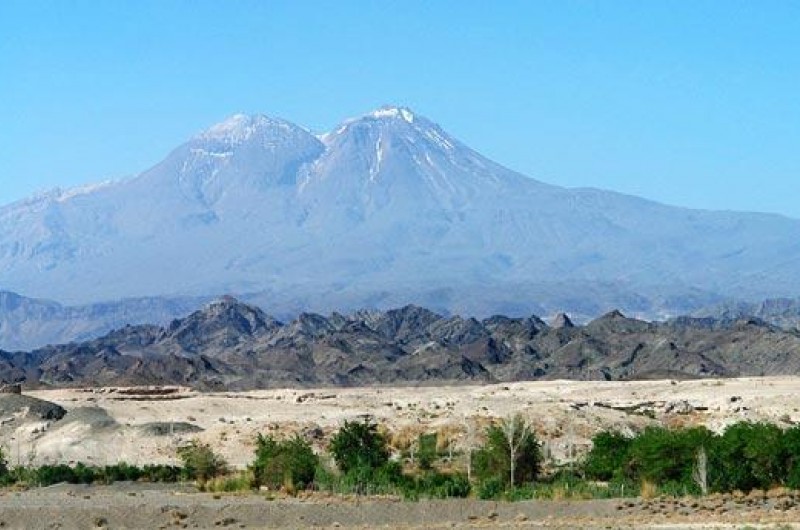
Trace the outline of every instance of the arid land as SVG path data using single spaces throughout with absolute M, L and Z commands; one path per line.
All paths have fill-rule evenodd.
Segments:
M 766 420 L 787 426 L 800 419 L 800 377 L 774 377 L 715 380 L 608 382 L 547 381 L 477 386 L 334 388 L 201 393 L 182 388 L 140 389 L 110 388 L 44 390 L 0 397 L 0 434 L 10 465 L 82 462 L 99 465 L 121 461 L 136 464 L 176 462 L 176 448 L 194 438 L 211 444 L 235 467 L 243 468 L 252 461 L 255 434 L 300 432 L 324 448 L 328 436 L 346 420 L 368 415 L 388 429 L 393 447 L 402 448 L 420 432 L 439 431 L 441 442 L 454 451 L 452 466 L 457 467 L 464 449 L 480 442 L 482 427 L 493 419 L 520 413 L 532 422 L 549 458 L 561 465 L 579 457 L 587 450 L 591 436 L 602 429 L 638 430 L 649 424 L 682 425 L 701 424 L 717 431 L 738 420 Z M 175 527 L 390 527 L 494 527 L 547 528 L 604 527 L 657 528 L 767 526 L 800 522 L 800 497 L 789 491 L 751 497 L 717 496 L 706 499 L 631 499 L 603 501 L 530 501 L 511 503 L 468 500 L 404 502 L 397 499 L 345 498 L 319 494 L 289 498 L 263 492 L 244 495 L 198 493 L 189 485 L 120 484 L 108 487 L 57 486 L 20 492 L 7 490 L 0 497 L 0 522 L 8 527 L 83 528 L 104 524 L 110 528 Z M 62 406 L 67 412 L 60 420 L 44 419 L 25 401 L 29 396 Z

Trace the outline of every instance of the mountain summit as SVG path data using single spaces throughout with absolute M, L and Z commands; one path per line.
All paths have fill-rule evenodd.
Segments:
M 729 297 L 760 298 L 785 295 L 800 281 L 800 221 L 773 215 L 702 211 L 677 208 L 602 190 L 560 188 L 520 175 L 480 155 L 425 117 L 405 107 L 386 106 L 346 122 L 320 136 L 287 121 L 260 115 L 237 114 L 195 135 L 150 169 L 133 178 L 78 190 L 47 194 L 0 208 L 0 288 L 77 305 L 129 297 L 202 296 L 236 292 L 279 313 L 421 304 L 437 309 L 483 315 L 496 312 L 552 314 L 563 309 L 581 318 L 621 307 L 625 312 L 653 317 L 690 310 Z
M 534 186 L 536 182 L 499 166 L 462 144 L 434 123 L 406 108 L 386 106 L 356 119 L 347 121 L 322 138 L 326 148 L 320 157 L 301 171 L 301 199 L 310 209 L 322 213 L 322 222 L 329 223 L 332 215 L 339 219 L 343 217 L 358 223 L 369 219 L 394 223 L 409 214 L 438 219 L 444 216 L 449 218 L 470 208 L 476 201 L 493 201 Z M 334 207 L 321 207 L 324 202 Z

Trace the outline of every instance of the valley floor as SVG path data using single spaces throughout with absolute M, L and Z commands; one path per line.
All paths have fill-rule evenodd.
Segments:
M 800 509 L 780 510 L 764 506 L 757 508 L 731 502 L 731 508 L 722 513 L 716 508 L 681 509 L 677 500 L 667 509 L 661 508 L 661 501 L 619 500 L 545 501 L 495 502 L 469 499 L 409 502 L 386 498 L 355 499 L 315 494 L 309 497 L 274 499 L 263 494 L 226 494 L 218 495 L 139 484 L 118 483 L 112 486 L 86 486 L 60 485 L 20 492 L 8 491 L 0 493 L 0 524 L 3 528 L 48 529 L 123 528 L 127 529 L 186 528 L 383 528 L 415 529 L 456 528 L 595 529 L 622 528 L 685 529 L 723 529 L 762 528 L 774 530 L 800 528 Z M 700 501 L 701 506 L 721 500 Z
M 741 419 L 766 420 L 786 425 L 800 421 L 800 377 L 777 377 L 718 380 L 612 382 L 527 382 L 481 386 L 292 389 L 230 393 L 199 393 L 183 388 L 139 388 L 65 389 L 22 392 L 27 396 L 59 404 L 68 411 L 60 421 L 32 417 L 27 406 L 15 411 L 6 405 L 16 401 L 0 396 L 0 441 L 11 466 L 82 462 L 99 465 L 122 461 L 138 465 L 176 462 L 176 448 L 194 438 L 210 443 L 236 468 L 252 463 L 255 434 L 301 432 L 322 448 L 328 436 L 346 420 L 368 415 L 389 429 L 395 446 L 421 432 L 437 431 L 447 437 L 454 450 L 452 465 L 458 468 L 460 452 L 491 419 L 520 413 L 532 421 L 549 457 L 562 464 L 580 456 L 594 433 L 603 429 L 638 429 L 651 424 L 679 425 L 702 424 L 718 430 Z M 800 494 L 783 491 L 756 499 L 717 495 L 702 499 L 639 499 L 497 502 L 472 499 L 410 502 L 389 498 L 353 498 L 318 493 L 276 498 L 266 493 L 228 494 L 198 493 L 192 486 L 118 483 L 111 486 L 60 485 L 23 491 L 0 490 L 0 526 L 11 528 L 222 528 L 335 528 L 738 528 L 800 528 Z
M 21 411 L 1 411 L 0 440 L 10 464 L 77 462 L 100 465 L 123 461 L 131 464 L 176 463 L 176 448 L 194 438 L 211 444 L 234 467 L 244 467 L 252 461 L 256 433 L 302 433 L 320 445 L 345 421 L 369 415 L 393 434 L 392 443 L 400 444 L 422 432 L 438 431 L 457 453 L 474 442 L 474 438 L 490 420 L 519 413 L 531 421 L 547 455 L 561 464 L 583 454 L 595 432 L 605 429 L 637 430 L 651 424 L 678 425 L 703 424 L 716 431 L 739 420 L 763 420 L 787 425 L 800 420 L 800 376 L 709 380 L 610 382 L 552 381 L 488 385 L 296 389 L 242 392 L 200 393 L 181 388 L 158 391 L 114 388 L 42 390 L 23 393 L 63 406 L 68 414 L 58 422 L 30 419 Z

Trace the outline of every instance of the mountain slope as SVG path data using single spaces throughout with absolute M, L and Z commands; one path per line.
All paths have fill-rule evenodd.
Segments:
M 114 302 L 89 304 L 81 306 L 64 306 L 53 301 L 27 298 L 8 291 L 0 291 L 0 349 L 11 351 L 36 349 L 45 345 L 89 340 L 129 324 L 165 324 L 191 310 L 209 299 L 199 298 L 145 298 L 127 299 Z
M 700 317 L 711 317 L 715 319 L 729 321 L 749 317 L 755 317 L 780 327 L 790 330 L 800 330 L 800 298 L 775 298 L 752 303 L 729 301 L 712 307 L 699 310 L 695 314 Z
M 600 190 L 559 188 L 519 175 L 479 155 L 428 120 L 404 108 L 386 107 L 346 123 L 319 138 L 292 123 L 262 116 L 237 115 L 201 133 L 169 154 L 165 160 L 133 179 L 70 192 L 55 192 L 0 208 L 0 287 L 72 304 L 145 296 L 202 296 L 231 292 L 285 311 L 344 309 L 421 303 L 439 310 L 484 315 L 499 311 L 553 313 L 562 309 L 588 316 L 616 307 L 651 316 L 679 313 L 721 301 L 725 297 L 761 298 L 788 294 L 800 278 L 800 221 L 773 215 L 687 210 Z
M 0 380 L 7 383 L 22 382 L 27 386 L 65 386 L 179 384 L 205 389 L 244 389 L 295 386 L 338 386 L 505 381 L 544 379 L 617 380 L 662 377 L 676 378 L 800 374 L 800 333 L 782 330 L 755 319 L 719 322 L 708 319 L 684 318 L 661 324 L 628 318 L 615 310 L 583 326 L 566 325 L 563 315 L 553 328 L 536 317 L 512 318 L 498 315 L 482 320 L 442 315 L 414 305 L 387 311 L 362 311 L 349 315 L 304 313 L 290 323 L 281 323 L 259 309 L 226 297 L 166 326 L 127 326 L 92 341 L 42 348 L 29 353 L 0 353 Z

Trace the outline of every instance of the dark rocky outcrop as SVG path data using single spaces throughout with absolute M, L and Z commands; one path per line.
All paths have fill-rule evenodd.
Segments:
M 4 394 L 0 396 L 0 417 L 4 422 L 13 417 L 20 416 L 34 420 L 61 420 L 66 414 L 66 410 L 62 407 L 54 403 L 29 396 L 16 394 Z
M 13 384 L 4 385 L 0 386 L 0 394 L 21 394 L 21 383 L 17 383 Z
M 557 314 L 552 321 L 551 326 L 556 329 L 567 328 L 571 328 L 575 326 L 572 321 L 567 314 L 562 312 Z
M 186 422 L 150 422 L 138 426 L 138 430 L 147 435 L 154 436 L 165 436 L 177 434 L 195 434 L 203 431 L 202 428 L 194 424 Z
M 776 327 L 757 318 L 723 319 L 683 317 L 666 322 L 646 322 L 612 311 L 582 326 L 574 325 L 566 315 L 557 316 L 550 327 L 537 317 L 513 318 L 498 315 L 482 320 L 437 314 L 422 307 L 408 306 L 388 311 L 360 311 L 350 315 L 305 313 L 285 325 L 257 308 L 226 297 L 164 327 L 152 326 L 128 326 L 91 341 L 43 348 L 27 353 L 0 352 L 0 379 L 3 383 L 33 386 L 186 385 L 202 390 L 263 388 L 289 386 L 343 386 L 507 381 L 562 378 L 588 380 L 646 379 L 668 374 L 670 378 L 719 377 L 800 374 L 800 333 Z

